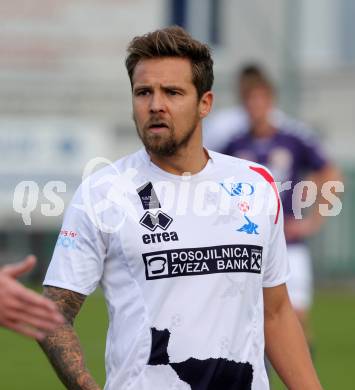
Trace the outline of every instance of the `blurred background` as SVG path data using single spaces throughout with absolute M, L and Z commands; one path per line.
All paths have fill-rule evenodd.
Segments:
M 66 205 L 80 182 L 84 167 L 91 157 L 102 156 L 114 160 L 140 147 L 131 118 L 130 86 L 124 65 L 126 45 L 135 36 L 170 24 L 178 24 L 186 28 L 195 38 L 205 41 L 213 48 L 215 65 L 215 110 L 236 104 L 234 82 L 237 67 L 247 61 L 259 62 L 270 72 L 279 90 L 279 106 L 287 113 L 309 124 L 319 135 L 329 155 L 342 170 L 345 180 L 345 192 L 342 198 L 343 208 L 339 216 L 329 218 L 320 235 L 312 241 L 317 290 L 313 321 L 315 337 L 319 334 L 318 368 L 329 388 L 353 388 L 355 381 L 354 374 L 346 368 L 354 363 L 355 257 L 352 247 L 355 212 L 355 153 L 355 39 L 355 2 L 351 0 L 247 0 L 23 0 L 1 1 L 0 6 L 0 262 L 14 262 L 30 252 L 38 255 L 39 265 L 31 276 L 32 284 L 42 279 L 55 244 L 63 213 L 55 209 L 51 216 L 43 216 L 43 206 L 53 210 L 53 189 Z M 31 182 L 23 199 L 14 197 L 15 190 L 22 181 Z M 20 211 L 30 206 L 30 220 L 24 221 Z M 2 330 L 0 336 L 15 337 L 7 344 L 10 351 L 17 338 Z M 352 375 L 352 381 L 342 387 L 334 385 L 339 381 Z M 53 182 L 65 182 L 65 192 L 58 192 Z M 101 342 L 96 341 L 101 354 L 104 347 L 103 332 Z M 49 388 L 40 386 L 40 374 L 36 376 L 36 389 Z M 6 389 L 21 389 L 13 381 Z M 61 388 L 53 377 L 52 389 Z

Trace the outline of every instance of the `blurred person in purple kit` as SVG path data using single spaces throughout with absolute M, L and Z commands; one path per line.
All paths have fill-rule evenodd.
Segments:
M 239 91 L 242 107 L 238 107 L 234 112 L 234 135 L 230 130 L 223 144 L 220 140 L 218 151 L 230 155 L 250 160 L 267 166 L 272 172 L 277 182 L 282 183 L 290 182 L 289 189 L 281 190 L 281 196 L 285 218 L 285 233 L 291 270 L 291 275 L 287 285 L 293 306 L 309 340 L 310 336 L 308 328 L 308 314 L 312 303 L 313 289 L 313 281 L 311 257 L 305 240 L 318 232 L 325 219 L 319 214 L 319 203 L 328 203 L 322 198 L 320 190 L 326 181 L 340 180 L 340 175 L 338 171 L 325 155 L 315 137 L 304 125 L 288 117 L 281 111 L 274 107 L 275 93 L 274 88 L 270 80 L 263 70 L 254 65 L 250 65 L 241 70 L 239 78 Z M 292 201 L 293 190 L 296 184 L 305 179 L 312 180 L 317 186 L 317 194 L 315 202 L 308 213 L 299 220 L 295 216 Z M 228 125 L 233 129 L 233 116 L 229 113 Z M 305 192 L 297 197 L 303 199 Z M 212 126 L 209 131 L 213 131 Z

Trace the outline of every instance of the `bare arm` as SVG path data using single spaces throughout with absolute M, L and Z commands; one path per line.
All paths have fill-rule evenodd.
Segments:
M 324 223 L 326 219 L 319 211 L 319 207 L 321 203 L 329 204 L 329 208 L 331 206 L 329 202 L 323 198 L 321 191 L 324 184 L 328 182 L 343 182 L 342 176 L 339 170 L 333 165 L 327 165 L 319 171 L 313 173 L 306 179 L 314 182 L 316 184 L 317 192 L 316 199 L 309 213 L 301 219 L 297 220 L 293 218 L 285 219 L 285 235 L 288 240 L 301 239 L 308 238 L 318 232 Z M 331 192 L 336 195 L 334 187 Z
M 85 299 L 84 295 L 69 290 L 48 286 L 44 288 L 44 295 L 56 303 L 59 309 L 65 317 L 65 324 L 46 337 L 40 344 L 41 347 L 46 354 L 57 374 L 65 386 L 70 390 L 100 390 L 100 388 L 92 377 L 85 365 L 83 354 L 78 337 L 75 332 L 73 326 L 73 322 Z
M 0 325 L 24 335 L 38 339 L 43 339 L 46 333 L 52 331 L 58 326 L 64 323 L 64 319 L 53 302 L 26 288 L 19 283 L 16 278 L 30 271 L 36 265 L 36 258 L 33 256 L 29 256 L 21 262 L 16 264 L 6 265 L 0 269 Z
M 322 389 L 313 366 L 303 332 L 290 303 L 287 291 L 286 285 L 283 284 L 279 286 L 270 288 L 264 288 L 265 333 L 266 353 L 273 366 L 289 390 L 320 390 Z

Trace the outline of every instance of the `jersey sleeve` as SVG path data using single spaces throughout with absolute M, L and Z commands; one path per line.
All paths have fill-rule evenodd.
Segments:
M 282 204 L 276 184 L 270 171 L 262 165 L 252 165 L 248 167 L 261 176 L 266 182 L 268 190 L 265 194 L 265 198 L 267 201 L 267 212 L 269 219 L 270 229 L 269 238 L 266 243 L 267 250 L 266 252 L 266 256 L 263 262 L 264 264 L 263 279 L 262 283 L 263 287 L 273 287 L 284 283 L 288 280 L 290 271 L 287 254 L 286 243 L 284 232 L 284 221 Z
M 82 187 L 79 187 L 73 198 L 73 199 L 66 212 L 63 223 L 43 285 L 47 285 L 71 290 L 86 295 L 88 295 L 95 290 L 101 278 L 103 271 L 106 250 L 103 233 L 97 228 L 94 220 L 83 206 L 82 191 Z
M 286 242 L 284 232 L 284 221 L 282 205 L 280 205 L 279 216 L 276 222 L 273 216 L 271 220 L 270 239 L 268 245 L 268 252 L 263 277 L 263 287 L 273 287 L 284 283 L 288 280 L 290 272 L 289 264 L 288 260 Z

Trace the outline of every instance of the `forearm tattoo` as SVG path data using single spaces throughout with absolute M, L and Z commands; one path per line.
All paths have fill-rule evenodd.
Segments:
M 101 390 L 86 368 L 83 354 L 78 337 L 75 332 L 73 326 L 73 322 L 85 299 L 84 295 L 64 289 L 53 287 L 45 287 L 43 295 L 55 302 L 66 319 L 66 323 L 49 335 L 44 340 L 40 342 L 40 346 L 46 354 L 57 374 L 65 386 L 70 390 Z

